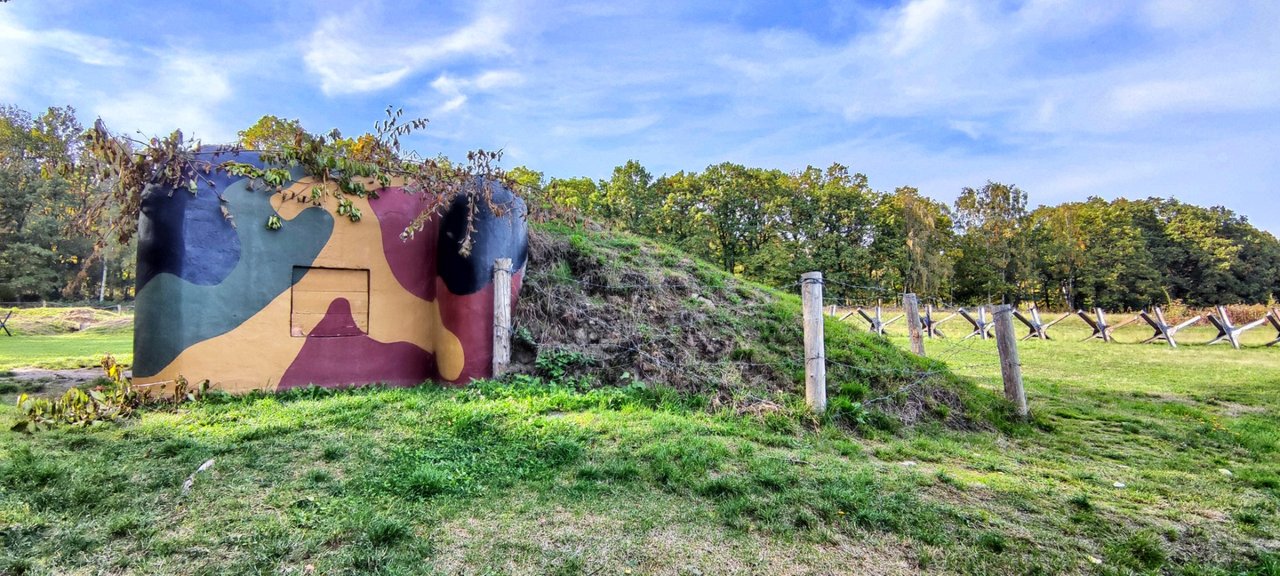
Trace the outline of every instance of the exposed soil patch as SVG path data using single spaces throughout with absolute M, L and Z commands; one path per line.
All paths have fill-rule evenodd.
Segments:
M 711 408 L 728 407 L 742 413 L 766 415 L 793 403 L 803 389 L 804 367 L 803 333 L 798 298 L 747 282 L 667 247 L 622 234 L 531 230 L 529 262 L 516 312 L 513 357 L 516 370 L 568 379 L 579 378 L 584 385 L 625 385 L 638 381 L 668 385 L 682 392 L 706 398 Z M 984 425 L 967 414 L 966 399 L 981 394 L 972 385 L 951 375 L 943 366 L 911 356 L 884 339 L 844 325 L 827 328 L 828 396 L 836 417 L 864 423 L 873 411 L 905 424 L 932 419 L 960 429 Z
M 1259 414 L 1267 412 L 1266 406 L 1252 406 L 1230 402 L 1222 402 L 1218 404 L 1222 411 L 1223 415 L 1230 417 L 1238 417 L 1245 414 Z
M 556 351 L 584 356 L 576 361 L 566 360 L 569 369 L 599 375 L 605 384 L 625 384 L 631 379 L 662 382 L 684 391 L 710 392 L 719 400 L 727 400 L 738 389 L 774 389 L 793 380 L 778 364 L 755 361 L 750 355 L 751 343 L 760 336 L 745 319 L 761 317 L 776 297 L 749 289 L 733 279 L 719 279 L 720 285 L 711 288 L 698 280 L 699 264 L 652 245 L 621 246 L 616 253 L 606 247 L 575 245 L 565 237 L 535 232 L 531 237 L 530 274 L 525 280 L 515 320 L 517 331 L 530 337 L 518 340 L 515 360 L 531 371 L 538 352 Z M 665 255 L 674 266 L 638 266 L 640 262 L 661 260 Z
M 55 397 L 61 395 L 71 388 L 91 383 L 103 377 L 103 370 L 99 368 L 89 368 L 54 370 L 34 368 L 18 368 L 6 372 L 4 376 L 0 376 L 0 394 L 15 394 L 25 393 L 35 396 Z M 131 372 L 126 371 L 126 376 L 131 377 Z

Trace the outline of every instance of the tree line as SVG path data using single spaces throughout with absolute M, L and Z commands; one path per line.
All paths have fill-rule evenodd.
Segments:
M 1104 200 L 1099 197 L 1031 209 L 1025 190 L 992 180 L 977 188 L 964 188 L 952 205 L 934 201 L 908 185 L 889 192 L 871 189 L 866 176 L 839 164 L 790 172 L 725 163 L 709 166 L 703 172 L 655 176 L 634 160 L 615 168 L 608 180 L 546 178 L 542 173 L 520 166 L 509 173 L 544 208 L 557 212 L 569 211 L 659 240 L 719 264 L 725 270 L 780 287 L 793 284 L 803 271 L 821 270 L 828 281 L 826 294 L 860 302 L 909 291 L 949 303 L 1034 303 L 1047 308 L 1099 307 L 1130 310 L 1177 301 L 1191 306 L 1273 302 L 1280 285 L 1280 241 L 1224 207 L 1207 208 L 1162 198 Z
M 81 224 L 80 217 L 102 191 L 102 184 L 78 168 L 84 153 L 83 139 L 84 129 L 71 107 L 51 107 L 39 114 L 33 114 L 14 106 L 0 105 L 0 301 L 56 299 L 85 300 L 98 296 L 100 290 L 113 299 L 125 298 L 132 289 L 136 247 L 132 242 L 123 244 L 103 242 L 93 223 Z
M 938 202 L 905 185 L 890 192 L 872 189 L 866 176 L 839 164 L 790 172 L 722 162 L 700 171 L 654 176 L 637 161 L 615 167 L 608 179 L 554 178 L 522 166 L 504 173 L 538 209 L 557 215 L 576 215 L 660 240 L 745 277 L 780 287 L 794 283 L 802 272 L 821 270 L 829 281 L 827 294 L 857 302 L 908 291 L 950 303 L 1034 302 L 1046 307 L 1131 309 L 1180 300 L 1189 306 L 1272 302 L 1280 284 L 1280 241 L 1224 207 L 1206 208 L 1162 198 L 1108 201 L 1097 198 L 1032 209 L 1025 191 L 996 181 L 963 190 L 952 204 Z M 13 106 L 0 106 L 0 301 L 94 297 L 104 281 L 108 294 L 120 299 L 131 295 L 135 248 L 128 235 L 107 234 L 107 224 L 131 207 L 103 205 L 115 183 L 92 170 L 85 130 L 70 107 L 52 107 L 37 116 Z M 241 146 L 260 150 L 311 141 L 298 121 L 266 116 L 239 133 Z M 350 152 L 377 148 L 371 135 L 345 140 L 335 134 L 329 147 Z
M 176 130 L 166 136 L 146 138 L 111 132 L 100 119 L 86 130 L 79 122 L 72 107 L 52 108 L 37 116 L 17 107 L 0 105 L 0 301 L 54 299 L 81 300 L 108 292 L 114 300 L 133 296 L 139 220 L 143 198 L 153 190 L 169 194 L 221 194 L 213 177 L 215 172 L 248 179 L 250 190 L 324 208 L 355 223 L 363 217 L 350 198 L 376 196 L 377 190 L 395 180 L 405 191 L 430 198 L 403 233 L 411 236 L 460 196 L 493 206 L 491 182 L 506 180 L 496 167 L 499 152 L 477 150 L 467 153 L 465 161 L 422 157 L 402 151 L 400 140 L 426 127 L 427 119 L 403 117 L 403 109 L 388 107 L 372 131 L 350 139 L 335 130 L 322 134 L 307 132 L 298 121 L 266 116 L 239 133 L 239 142 L 206 146 Z M 473 211 L 466 214 L 466 228 L 460 241 L 460 254 L 470 254 Z M 313 180 L 306 191 L 287 189 L 294 169 Z M 263 166 L 240 161 L 239 152 L 252 149 Z M 278 230 L 282 222 L 274 216 L 255 224 Z M 237 226 L 228 207 L 222 204 L 222 215 L 228 226 Z

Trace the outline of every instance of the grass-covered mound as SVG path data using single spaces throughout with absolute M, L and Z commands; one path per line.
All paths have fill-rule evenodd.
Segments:
M 787 293 L 745 281 L 669 247 L 628 234 L 544 225 L 531 231 L 530 259 L 515 317 L 516 341 L 514 359 L 524 370 L 559 379 L 572 378 L 585 387 L 627 385 L 638 381 L 668 386 L 707 403 L 709 408 L 759 413 L 797 407 L 803 398 L 804 353 L 799 292 Z M 882 338 L 829 319 L 825 325 L 830 416 L 837 421 L 886 429 L 934 420 L 955 428 L 983 427 L 1004 419 L 1004 401 L 953 375 L 943 364 L 912 355 Z

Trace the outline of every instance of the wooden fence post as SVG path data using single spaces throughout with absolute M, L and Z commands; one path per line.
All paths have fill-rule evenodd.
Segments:
M 1019 417 L 1024 418 L 1028 417 L 1028 408 L 1022 379 L 1020 363 L 1017 346 L 1017 337 L 1013 328 L 1012 316 L 1013 306 L 1003 305 L 995 308 L 993 317 L 1005 394 L 1006 398 L 1015 405 L 1016 411 Z
M 510 364 L 511 350 L 511 289 L 512 261 L 509 257 L 495 260 L 493 278 L 494 299 L 492 376 L 496 378 L 502 375 Z
M 922 357 L 926 355 L 925 353 L 923 337 L 917 297 L 915 294 L 908 293 L 903 295 L 903 304 L 905 311 L 912 352 Z
M 826 393 L 823 304 L 822 288 L 823 281 L 821 272 L 811 272 L 801 275 L 801 289 L 803 305 L 803 328 L 805 355 L 806 386 L 805 395 L 807 405 L 816 413 L 823 413 L 826 408 Z

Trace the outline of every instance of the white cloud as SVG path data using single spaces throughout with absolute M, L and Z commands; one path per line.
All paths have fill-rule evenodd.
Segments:
M 1151 26 L 1158 29 L 1191 32 L 1213 28 L 1225 20 L 1234 9 L 1233 3 L 1221 2 L 1207 2 L 1199 0 L 1148 0 L 1142 7 L 1143 16 Z
M 952 120 L 948 122 L 948 126 L 953 129 L 964 134 L 972 140 L 977 140 L 981 138 L 984 127 L 982 123 L 974 121 L 958 120 Z
M 79 63 L 94 66 L 123 66 L 127 61 L 118 42 L 111 40 L 61 29 L 33 29 L 25 27 L 14 17 L 0 20 L 0 46 L 4 46 L 4 56 L 0 58 L 0 97 L 8 100 L 15 99 L 26 91 L 26 83 L 44 80 L 33 74 L 43 55 L 56 54 L 69 56 Z
M 924 45 L 930 44 L 932 39 L 938 35 L 940 26 L 955 26 L 957 19 L 963 19 L 963 15 L 958 13 L 958 5 L 948 0 L 919 0 L 909 3 L 902 9 L 899 17 L 890 31 L 889 36 L 894 39 L 891 54 L 901 56 Z
M 589 138 L 616 137 L 630 135 L 655 125 L 661 118 L 655 114 L 649 114 L 640 116 L 619 118 L 600 118 L 560 123 L 552 128 L 551 133 L 555 137 L 575 139 Z
M 125 64 L 126 60 L 120 53 L 120 48 L 117 42 L 109 39 L 78 33 L 62 29 L 49 29 L 37 30 L 25 28 L 13 21 L 0 20 L 0 42 L 9 47 L 18 46 L 38 48 L 65 53 L 86 64 L 101 66 L 119 66 Z
M 431 87 L 447 100 L 434 108 L 432 116 L 435 117 L 459 110 L 465 105 L 469 98 L 469 94 L 490 92 L 518 85 L 524 80 L 522 75 L 512 70 L 491 70 L 482 73 L 472 78 L 459 78 L 446 74 L 442 74 L 432 81 Z
M 372 92 L 395 86 L 411 75 L 432 66 L 467 57 L 489 57 L 504 54 L 511 50 L 504 40 L 510 28 L 510 22 L 485 9 L 470 22 L 450 32 L 428 38 L 416 38 L 407 42 L 397 41 L 386 33 L 387 23 L 375 21 L 377 16 L 362 6 L 342 15 L 334 15 L 323 19 L 308 41 L 304 56 L 307 67 L 319 77 L 322 90 L 329 95 Z
M 130 133 L 138 129 L 147 135 L 166 134 L 178 127 L 207 141 L 227 141 L 235 135 L 220 122 L 216 107 L 231 98 L 234 89 L 228 70 L 237 59 L 230 55 L 219 58 L 174 48 L 159 49 L 147 48 L 122 40 L 101 37 L 64 29 L 25 27 L 15 17 L 0 21 L 0 44 L 5 46 L 6 54 L 0 61 L 0 97 L 35 101 L 37 109 L 44 105 L 66 103 L 83 110 L 81 121 L 90 122 L 93 116 L 101 116 L 112 129 Z
M 410 75 L 430 74 L 430 90 L 415 96 L 423 110 L 432 110 L 431 143 L 444 146 L 506 148 L 509 158 L 556 176 L 606 176 L 611 167 L 633 157 L 656 173 L 695 170 L 723 160 L 787 169 L 840 162 L 867 173 L 875 186 L 915 185 L 944 200 L 989 178 L 1019 184 L 1037 201 L 1063 201 L 1094 193 L 1139 196 L 1177 193 L 1186 200 L 1213 203 L 1220 187 L 1257 192 L 1279 180 L 1261 151 L 1279 145 L 1280 75 L 1279 3 L 1236 4 L 1200 19 L 1217 4 L 1153 0 L 1149 3 L 1100 3 L 1083 0 L 1028 0 L 1011 4 L 981 0 L 911 0 L 890 8 L 856 7 L 844 38 L 773 26 L 750 28 L 696 7 L 640 2 L 623 6 L 540 4 L 518 17 L 509 16 L 491 44 L 437 42 L 451 33 L 427 34 L 437 45 L 425 53 L 388 40 L 370 40 L 359 24 L 344 45 L 355 55 L 347 68 L 313 69 L 325 83 L 370 77 L 368 90 L 404 83 Z M 489 71 L 497 55 L 508 72 Z M 1250 128 L 1261 132 L 1247 139 L 1232 136 Z
M 147 135 L 164 135 L 176 128 L 184 129 L 186 137 L 197 137 L 207 143 L 223 143 L 233 141 L 236 135 L 220 118 L 218 107 L 234 96 L 233 82 L 228 67 L 229 59 L 206 55 L 174 51 L 158 56 L 149 82 L 113 93 L 96 95 L 91 111 L 105 120 L 109 126 L 125 130 L 138 130 Z
M 476 88 L 482 91 L 487 91 L 514 86 L 523 82 L 524 78 L 519 72 L 512 70 L 491 70 L 481 74 L 474 79 L 473 84 Z

